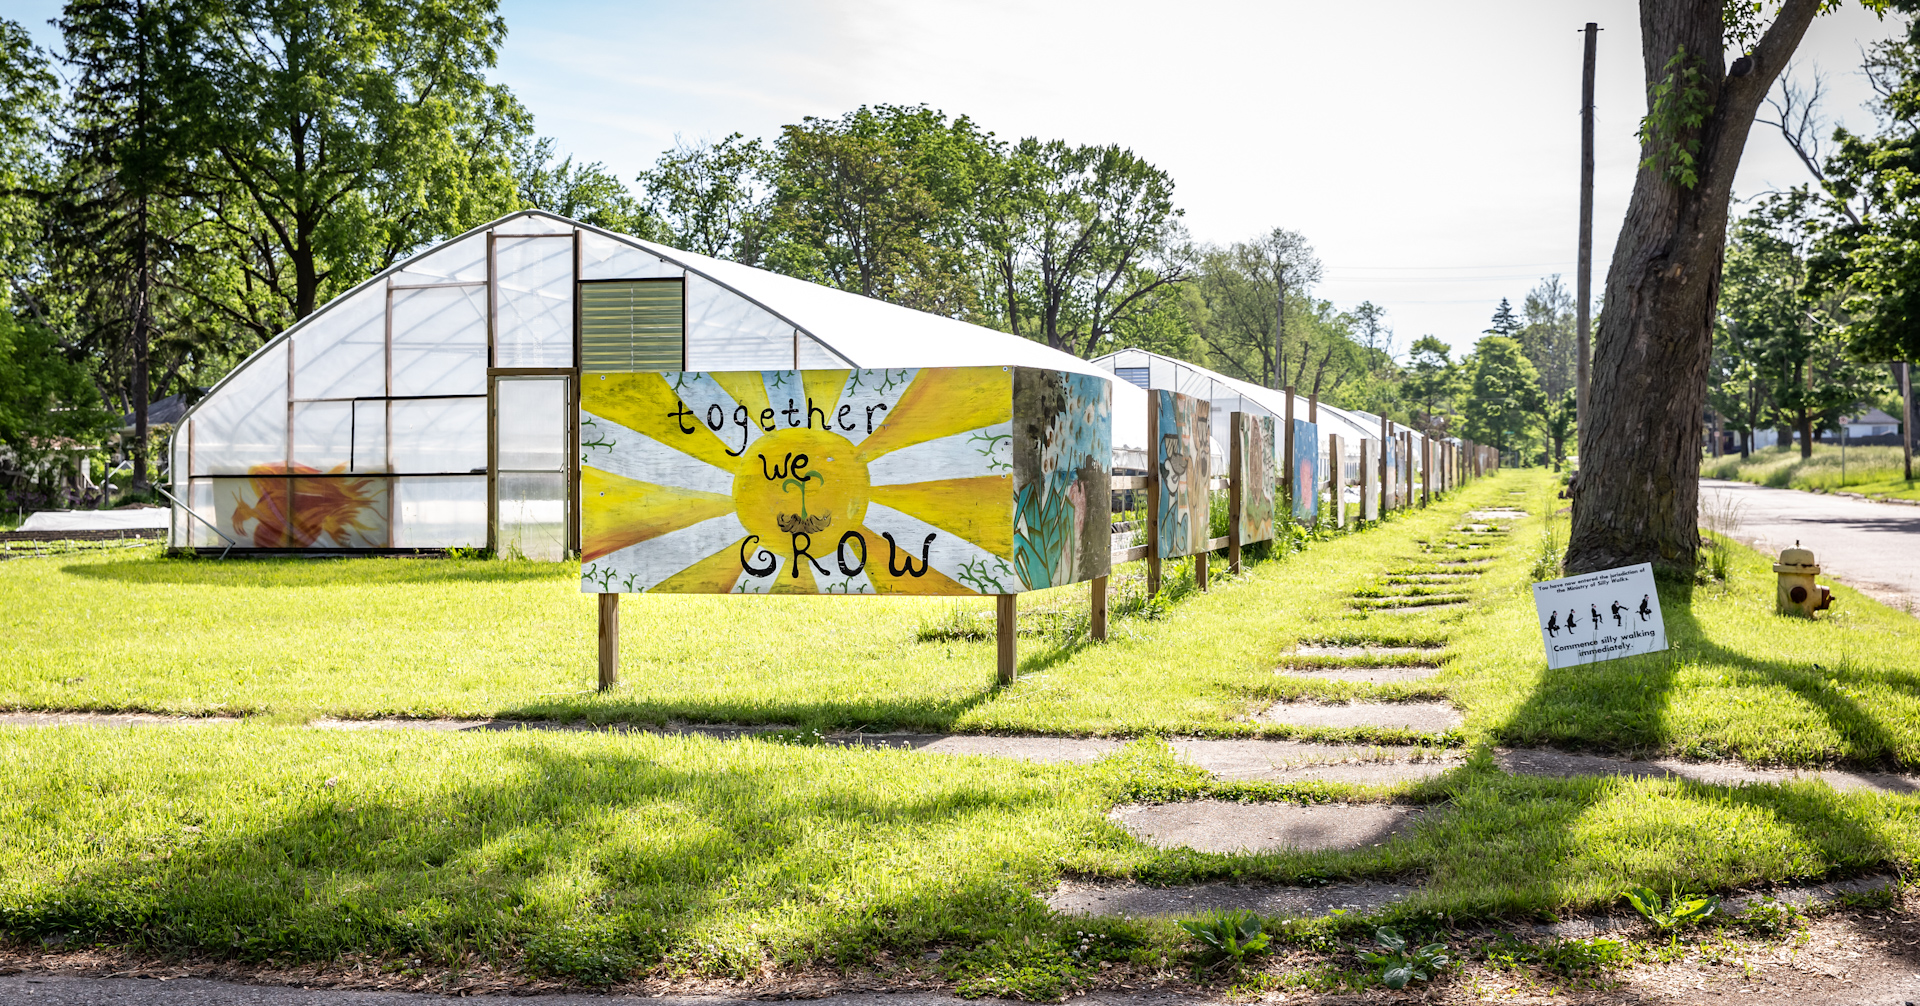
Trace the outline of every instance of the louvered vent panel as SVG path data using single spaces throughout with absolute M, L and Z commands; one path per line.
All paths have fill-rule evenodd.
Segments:
M 682 368 L 684 345 L 683 308 L 684 280 L 661 279 L 582 283 L 581 288 L 582 336 L 582 370 L 592 372 L 670 371 Z

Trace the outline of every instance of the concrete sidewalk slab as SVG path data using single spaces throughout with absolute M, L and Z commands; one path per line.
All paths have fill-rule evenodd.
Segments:
M 1423 812 L 1416 808 L 1387 805 L 1302 805 L 1286 803 L 1236 803 L 1208 800 L 1176 803 L 1122 806 L 1108 815 L 1142 842 L 1161 848 L 1188 848 L 1204 852 L 1230 853 L 1293 850 L 1305 851 L 1361 849 L 1381 845 L 1407 830 Z

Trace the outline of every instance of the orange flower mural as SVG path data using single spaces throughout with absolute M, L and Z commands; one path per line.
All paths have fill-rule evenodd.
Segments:
M 386 545 L 388 485 L 384 478 L 345 478 L 345 465 L 326 472 L 306 465 L 275 465 L 256 465 L 248 468 L 250 495 L 244 491 L 233 503 L 228 522 L 237 535 L 250 536 L 256 548 L 362 547 Z

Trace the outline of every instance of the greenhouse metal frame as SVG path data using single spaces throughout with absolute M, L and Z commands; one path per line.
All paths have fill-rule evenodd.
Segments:
M 1019 337 L 620 235 L 541 211 L 520 211 L 443 242 L 361 283 L 271 340 L 220 381 L 176 426 L 168 457 L 175 507 L 169 541 L 175 548 L 373 554 L 469 548 L 555 560 L 579 550 L 579 377 L 597 371 L 875 369 L 994 364 L 1041 367 L 1104 376 L 1114 384 L 1115 452 L 1144 447 L 1145 393 L 1098 366 Z

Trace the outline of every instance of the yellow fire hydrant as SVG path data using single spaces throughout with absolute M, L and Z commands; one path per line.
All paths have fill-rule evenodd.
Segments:
M 1779 614 L 1813 618 L 1815 612 L 1828 609 L 1831 603 L 1831 593 L 1828 587 L 1817 584 L 1814 579 L 1820 572 L 1813 553 L 1801 547 L 1797 540 L 1794 547 L 1783 550 L 1773 568 L 1778 578 L 1776 610 Z

